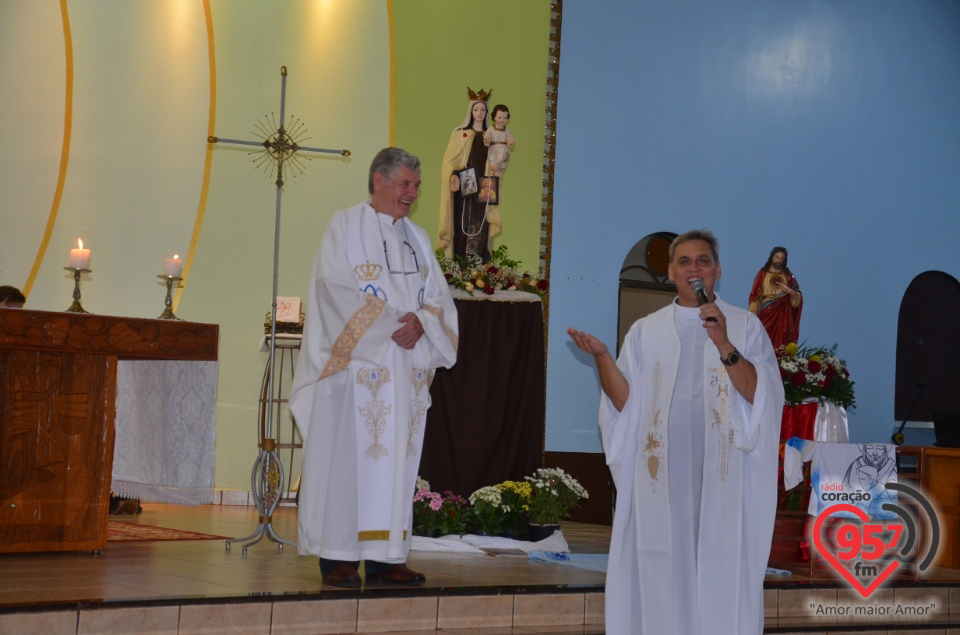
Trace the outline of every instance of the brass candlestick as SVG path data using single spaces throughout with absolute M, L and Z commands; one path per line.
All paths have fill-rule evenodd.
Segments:
M 64 312 L 83 313 L 90 313 L 82 307 L 80 301 L 81 297 L 80 282 L 81 273 L 89 273 L 91 270 L 83 268 L 64 267 L 65 270 L 74 272 L 75 287 L 73 293 L 73 302 L 69 308 Z
M 180 277 L 161 274 L 156 277 L 166 280 L 166 286 L 165 309 L 163 312 L 157 319 L 181 320 L 174 313 L 172 309 L 172 290 L 174 281 L 177 281 L 177 285 L 179 288 L 179 282 L 183 279 Z

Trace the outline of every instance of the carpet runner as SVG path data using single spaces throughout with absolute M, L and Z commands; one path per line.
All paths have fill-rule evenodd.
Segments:
M 228 537 L 174 529 L 118 521 L 108 520 L 108 542 L 127 541 L 170 541 L 228 539 Z

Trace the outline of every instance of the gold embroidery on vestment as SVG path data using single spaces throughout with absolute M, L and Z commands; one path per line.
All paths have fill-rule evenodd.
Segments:
M 370 282 L 378 280 L 382 273 L 383 267 L 379 264 L 372 263 L 368 260 L 364 263 L 353 268 L 359 280 L 366 282 Z
M 382 367 L 373 368 L 365 367 L 358 370 L 357 377 L 357 383 L 366 386 L 374 398 L 377 398 L 379 390 L 384 384 L 391 381 L 391 377 L 389 369 Z
M 319 378 L 320 380 L 340 372 L 348 368 L 353 351 L 362 337 L 385 310 L 386 302 L 372 295 L 366 294 L 365 304 L 357 310 L 349 320 L 333 345 L 330 357 Z
M 410 406 L 409 414 L 406 457 L 415 457 L 417 454 L 417 449 L 414 440 L 420 428 L 421 423 L 424 419 L 427 410 L 425 404 L 420 401 L 414 401 Z
M 372 437 L 374 442 L 367 449 L 364 454 L 365 458 L 370 458 L 376 461 L 389 455 L 388 449 L 378 442 L 386 429 L 386 420 L 392 409 L 392 406 L 381 401 L 375 399 L 367 402 L 359 408 L 359 415 L 364 418 L 364 422 L 368 435 Z
M 427 407 L 421 398 L 433 376 L 427 368 L 414 367 L 411 373 L 413 394 L 409 414 L 407 433 L 407 442 L 406 457 L 413 457 L 417 455 L 417 450 L 414 440 L 426 415 Z
M 727 381 L 727 372 L 724 367 L 707 369 L 711 373 L 710 380 L 710 386 L 716 389 L 716 397 L 719 402 L 720 409 L 712 408 L 714 419 L 712 426 L 718 429 L 717 447 L 718 453 L 718 477 L 721 482 L 725 481 L 729 471 L 729 463 L 733 437 L 733 431 L 729 424 L 727 416 L 727 401 L 729 394 L 729 385 Z
M 652 408 L 646 434 L 646 441 L 643 452 L 647 463 L 647 469 L 653 491 L 656 491 L 661 464 L 662 444 L 662 435 L 660 431 L 661 419 L 661 411 L 659 405 L 659 400 L 661 388 L 662 367 L 658 360 L 654 367 Z

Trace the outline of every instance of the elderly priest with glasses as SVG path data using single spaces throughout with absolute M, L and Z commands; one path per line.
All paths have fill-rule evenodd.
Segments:
M 353 589 L 360 586 L 359 563 L 364 560 L 366 581 L 412 586 L 423 585 L 425 577 L 405 566 L 412 538 L 412 505 L 434 369 L 454 366 L 457 351 L 458 325 L 455 305 L 425 231 L 408 219 L 420 187 L 420 160 L 400 148 L 387 148 L 376 154 L 369 171 L 370 200 L 333 215 L 319 246 L 309 289 L 304 334 L 289 403 L 304 442 L 298 522 L 298 544 L 300 555 L 318 555 L 324 583 Z

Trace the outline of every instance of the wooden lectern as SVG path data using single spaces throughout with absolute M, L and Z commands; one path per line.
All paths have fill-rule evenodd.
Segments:
M 143 319 L 0 308 L 0 553 L 55 551 L 99 551 L 106 547 L 114 439 L 115 404 L 118 360 L 186 360 L 213 361 L 217 359 L 219 326 L 172 320 Z

